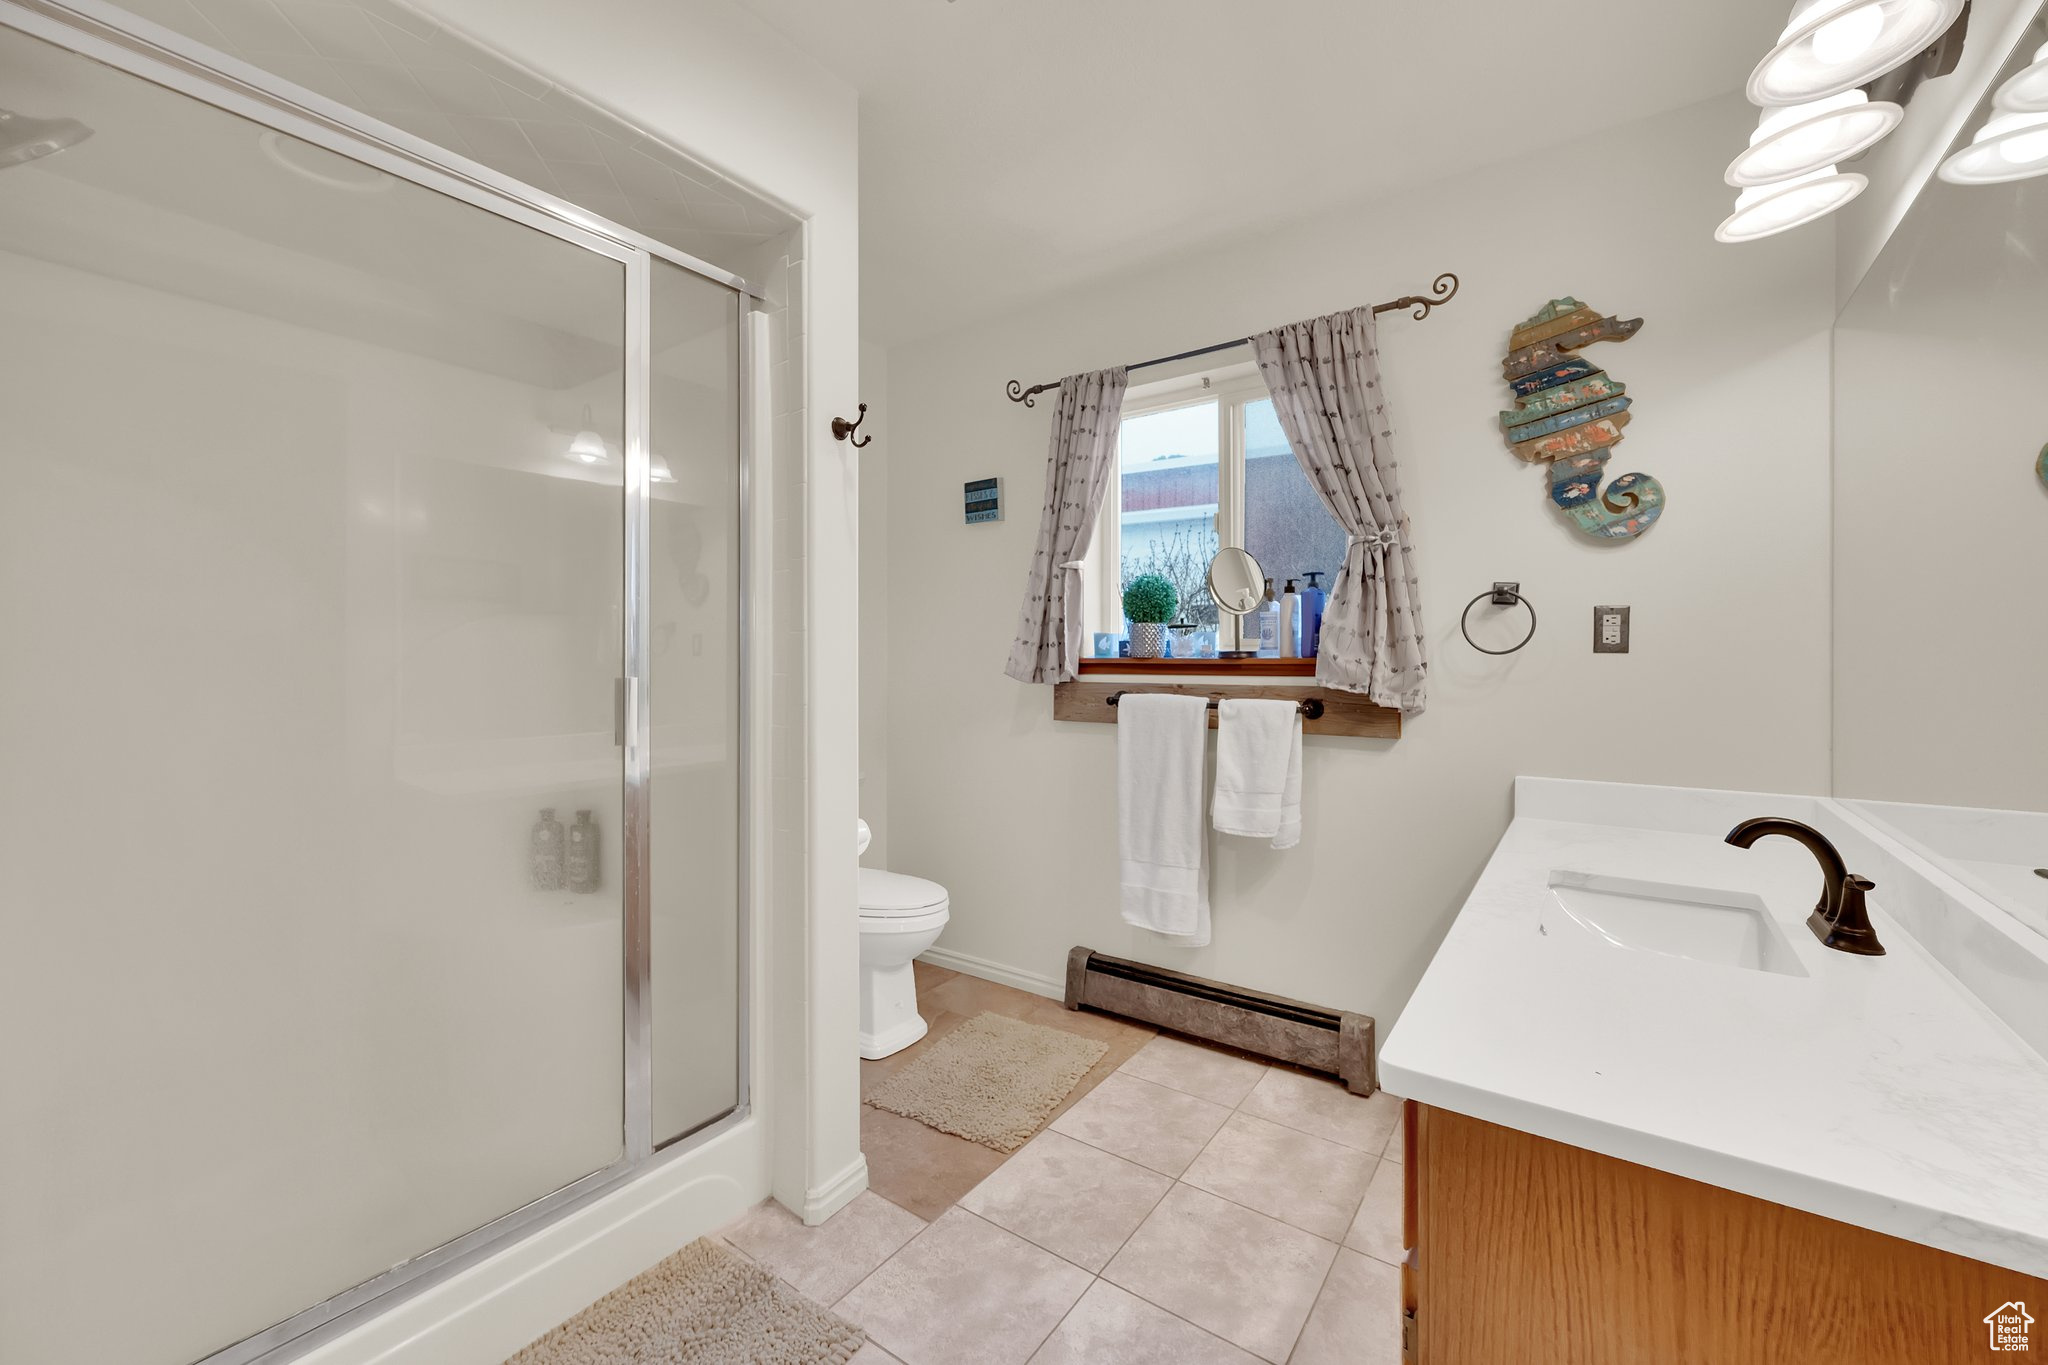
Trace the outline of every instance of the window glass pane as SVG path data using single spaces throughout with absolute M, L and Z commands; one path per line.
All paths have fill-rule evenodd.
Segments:
M 1219 483 L 1219 404 L 1213 400 L 1126 419 L 1121 425 L 1119 452 L 1119 584 L 1126 584 L 1142 573 L 1160 573 L 1174 583 L 1181 603 L 1178 620 L 1209 624 L 1216 622 L 1216 609 L 1206 590 L 1206 569 L 1218 543 L 1215 530 Z
M 1321 573 L 1320 585 L 1328 591 L 1342 562 L 1347 536 L 1324 506 L 1286 440 L 1270 398 L 1247 404 L 1243 412 L 1245 455 L 1245 546 L 1280 592 L 1289 577 L 1305 588 L 1309 570 Z

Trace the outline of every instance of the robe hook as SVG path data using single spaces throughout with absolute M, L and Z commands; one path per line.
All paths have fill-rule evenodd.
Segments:
M 861 402 L 858 406 L 858 417 L 850 423 L 844 418 L 832 418 L 831 429 L 836 440 L 850 440 L 855 449 L 862 448 L 872 442 L 872 437 L 853 438 L 864 421 L 868 405 Z

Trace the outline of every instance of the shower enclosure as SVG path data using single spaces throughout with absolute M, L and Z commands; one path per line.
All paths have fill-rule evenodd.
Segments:
M 0 1360 L 45 1365 L 238 1365 L 293 1345 L 680 1150 L 746 1109 L 742 531 L 753 298 L 742 280 L 401 137 L 367 136 L 338 108 L 293 100 L 50 5 L 0 3 L 0 1060 Z

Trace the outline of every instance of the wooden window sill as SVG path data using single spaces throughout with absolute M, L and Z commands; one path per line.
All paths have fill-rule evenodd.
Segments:
M 1150 675 L 1233 675 L 1251 677 L 1314 677 L 1317 661 L 1313 658 L 1253 658 L 1179 659 L 1083 658 L 1079 664 L 1079 676 Z

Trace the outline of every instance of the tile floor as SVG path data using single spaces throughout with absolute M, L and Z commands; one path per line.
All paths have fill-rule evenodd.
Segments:
M 889 1059 L 863 1063 L 863 1090 L 983 1009 L 1101 1038 L 1111 1049 L 1034 1139 L 1009 1157 L 893 1114 L 862 1108 L 871 1188 L 821 1227 L 807 1229 L 779 1206 L 765 1203 L 722 1232 L 725 1241 L 869 1332 L 855 1365 L 1367 1365 L 1398 1365 L 1401 1154 L 1398 1101 L 1384 1094 L 1358 1099 L 1332 1081 L 1104 1016 L 1065 1010 L 1054 1001 L 919 963 L 920 1006 L 931 1026 L 926 1041 Z

